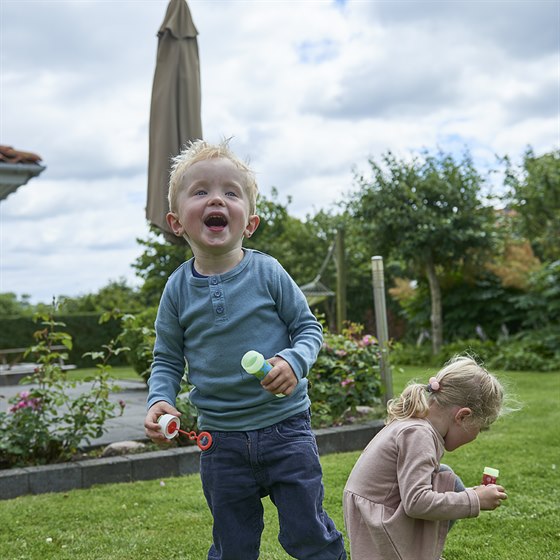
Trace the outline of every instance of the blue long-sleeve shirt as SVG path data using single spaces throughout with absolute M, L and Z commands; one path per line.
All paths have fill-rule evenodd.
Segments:
M 201 278 L 193 274 L 192 259 L 181 265 L 169 278 L 161 299 L 156 320 L 156 338 L 152 371 L 149 381 L 148 407 L 161 400 L 174 405 L 187 361 L 189 382 L 194 386 L 189 396 L 198 413 L 198 426 L 202 430 L 242 431 L 266 427 L 305 410 L 310 406 L 306 377 L 322 345 L 322 328 L 311 312 L 304 295 L 282 266 L 271 256 L 245 248 L 243 260 L 233 269 L 223 274 Z M 289 397 L 279 398 L 262 388 L 257 378 L 246 373 L 241 366 L 241 359 L 248 350 L 260 351 L 266 358 L 280 356 L 290 364 L 298 379 L 298 385 Z

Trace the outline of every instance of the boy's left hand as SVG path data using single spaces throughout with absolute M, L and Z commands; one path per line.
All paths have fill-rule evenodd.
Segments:
M 279 394 L 281 393 L 287 396 L 293 392 L 298 383 L 297 377 L 289 363 L 279 356 L 275 356 L 267 360 L 273 367 L 267 374 L 261 382 L 261 386 L 268 391 L 274 394 Z

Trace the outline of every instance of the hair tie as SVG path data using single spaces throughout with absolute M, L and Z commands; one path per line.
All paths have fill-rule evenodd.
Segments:
M 436 378 L 437 377 L 431 377 L 426 387 L 426 390 L 431 393 L 439 391 L 440 387 L 440 385 Z

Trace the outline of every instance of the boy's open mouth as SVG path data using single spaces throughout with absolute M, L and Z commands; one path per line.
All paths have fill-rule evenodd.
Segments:
M 227 226 L 228 223 L 226 217 L 220 214 L 212 214 L 205 219 L 204 224 L 209 228 L 213 230 L 220 230 Z

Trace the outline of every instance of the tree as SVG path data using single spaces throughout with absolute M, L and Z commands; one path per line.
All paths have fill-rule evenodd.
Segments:
M 72 298 L 62 296 L 60 299 L 65 313 L 101 312 L 110 311 L 117 309 L 123 312 L 135 312 L 140 310 L 144 307 L 144 303 L 137 290 L 127 285 L 126 280 L 122 278 L 117 281 L 111 281 L 96 293 L 92 293 L 77 297 Z
M 493 239 L 494 210 L 481 202 L 481 189 L 485 182 L 476 170 L 468 152 L 458 163 L 452 155 L 439 152 L 434 155 L 425 152 L 422 159 L 415 157 L 411 161 L 399 160 L 390 151 L 382 157 L 380 164 L 370 159 L 371 177 L 356 176 L 359 189 L 349 202 L 349 211 L 363 232 L 363 236 L 375 253 L 391 259 L 404 261 L 413 273 L 426 277 L 429 286 L 431 309 L 430 320 L 433 352 L 438 354 L 443 342 L 443 316 L 440 279 L 444 273 L 460 267 L 467 261 L 491 248 Z
M 192 256 L 192 252 L 188 246 L 172 244 L 166 241 L 160 230 L 152 226 L 147 239 L 137 239 L 137 242 L 145 247 L 144 251 L 132 265 L 138 275 L 144 282 L 140 289 L 141 294 L 145 299 L 148 306 L 157 306 L 168 278 L 175 269 Z
M 270 200 L 263 196 L 259 198 L 257 209 L 260 219 L 260 224 L 254 235 L 243 243 L 246 247 L 256 249 L 277 258 L 299 286 L 313 279 L 317 273 L 329 247 L 329 241 L 318 233 L 310 224 L 288 214 L 291 197 L 283 205 L 278 199 L 278 192 L 273 188 Z
M 15 293 L 9 292 L 7 293 L 0 293 L 0 316 L 19 316 L 24 315 L 31 316 L 33 313 L 33 307 L 29 301 L 29 295 L 24 295 L 19 299 Z
M 552 261 L 560 259 L 560 182 L 560 149 L 537 157 L 531 148 L 525 152 L 522 170 L 514 170 L 507 159 L 507 183 L 510 188 L 508 195 L 510 206 L 517 213 L 520 235 L 530 240 L 535 253 L 542 261 Z

